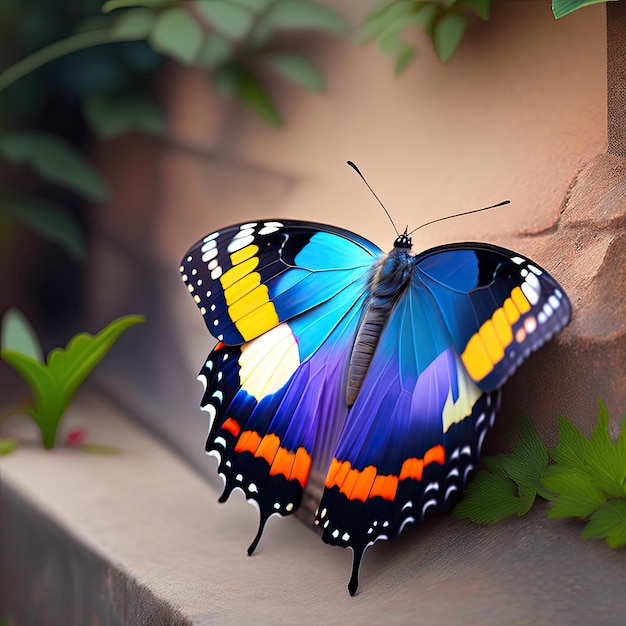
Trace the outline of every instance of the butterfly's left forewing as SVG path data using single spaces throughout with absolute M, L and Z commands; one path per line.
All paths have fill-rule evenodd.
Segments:
M 381 251 L 372 244 L 346 231 L 312 223 L 267 221 L 230 227 L 204 238 L 187 253 L 181 266 L 183 277 L 210 330 L 220 339 L 199 374 L 206 387 L 201 405 L 213 418 L 205 450 L 217 458 L 225 484 L 221 500 L 225 500 L 235 488 L 240 488 L 248 499 L 257 504 L 261 515 L 259 532 L 249 551 L 253 550 L 270 515 L 289 515 L 297 510 L 315 458 L 327 456 L 328 442 L 337 438 L 347 412 L 342 389 L 343 373 L 365 296 L 370 267 Z

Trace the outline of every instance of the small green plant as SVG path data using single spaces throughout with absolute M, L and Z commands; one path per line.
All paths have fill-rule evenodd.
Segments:
M 112 322 L 95 336 L 83 332 L 72 338 L 65 349 L 59 348 L 53 349 L 44 361 L 43 352 L 36 335 L 24 316 L 17 309 L 10 309 L 3 317 L 1 358 L 21 375 L 30 386 L 32 393 L 32 400 L 26 407 L 25 411 L 36 423 L 40 431 L 44 447 L 50 449 L 54 447 L 57 429 L 64 412 L 78 389 L 94 368 L 107 353 L 124 330 L 145 320 L 144 316 L 134 315 L 124 316 Z M 3 440 L 0 444 L 0 452 L 9 453 L 16 445 L 12 440 Z
M 566 418 L 560 416 L 558 426 L 558 445 L 548 450 L 527 420 L 520 420 L 520 435 L 513 441 L 511 455 L 502 454 L 484 459 L 485 469 L 479 471 L 466 490 L 464 497 L 452 512 L 455 517 L 474 521 L 481 524 L 495 522 L 515 514 L 522 517 L 531 509 L 537 495 L 549 501 L 548 518 L 554 519 L 571 517 L 586 521 L 582 534 L 583 538 L 603 538 L 612 549 L 626 546 L 626 417 L 622 421 L 619 435 L 613 440 L 609 433 L 609 417 L 605 404 L 599 400 L 599 415 L 591 437 L 587 437 Z

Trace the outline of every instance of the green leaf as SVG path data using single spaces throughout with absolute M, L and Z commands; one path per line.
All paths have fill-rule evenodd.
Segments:
M 481 19 L 485 21 L 489 20 L 490 16 L 491 6 L 491 0 L 464 0 L 464 4 L 476 15 Z
M 251 108 L 268 123 L 275 127 L 281 127 L 283 122 L 280 114 L 265 90 L 253 74 L 244 66 L 233 64 L 227 64 L 212 73 L 213 84 L 219 93 L 227 97 L 236 96 Z
M 0 157 L 13 164 L 28 164 L 44 179 L 74 192 L 91 201 L 103 201 L 109 197 L 109 191 L 107 185 L 95 169 L 87 162 L 85 158 L 68 143 L 56 137 L 43 133 L 32 131 L 0 133 Z
M 31 358 L 38 362 L 43 364 L 44 360 L 44 354 L 38 338 L 34 330 L 26 318 L 20 310 L 16 308 L 10 308 L 5 313 L 2 320 L 1 343 L 3 349 L 9 349 Z
M 201 50 L 204 40 L 202 29 L 195 19 L 185 10 L 179 7 L 173 7 L 162 10 L 156 17 L 148 40 L 153 49 L 185 65 L 192 65 L 196 60 Z
M 548 452 L 546 447 L 526 417 L 520 417 L 518 421 L 518 429 L 519 435 L 514 438 L 511 443 L 512 455 L 525 470 L 527 476 L 536 485 L 548 466 Z M 515 481 L 519 484 L 523 484 L 523 479 L 521 476 Z
M 283 122 L 280 114 L 265 89 L 251 72 L 245 71 L 241 75 L 236 96 L 246 104 L 265 120 L 270 125 L 277 128 L 282 126 Z
M 244 7 L 221 0 L 198 0 L 192 4 L 211 24 L 215 29 L 224 35 L 233 39 L 238 40 L 244 37 L 250 29 L 254 20 L 254 16 Z
M 584 472 L 586 471 L 585 457 L 589 446 L 589 441 L 579 429 L 563 416 L 559 416 L 558 421 L 558 445 L 549 451 L 550 457 L 562 467 Z
M 131 131 L 139 131 L 148 134 L 158 135 L 164 132 L 166 125 L 164 117 L 153 100 L 145 96 L 131 95 L 113 97 L 109 95 L 93 95 L 82 100 L 86 117 L 96 132 L 103 137 L 111 138 L 119 136 Z
M 3 456 L 7 455 L 15 449 L 17 445 L 17 441 L 13 439 L 0 439 L 0 456 Z M 0 625 L 4 622 L 0 621 Z
M 214 71 L 211 76 L 213 85 L 217 92 L 228 99 L 235 96 L 238 90 L 241 78 L 240 67 L 232 63 L 228 63 Z
M 608 0 L 552 0 L 552 8 L 555 19 L 558 19 L 580 8 L 591 5 L 607 1 Z
M 266 41 L 275 30 L 283 30 L 306 29 L 340 33 L 346 31 L 346 22 L 338 13 L 324 6 L 303 0 L 276 0 L 259 19 L 254 29 L 254 41 Z
M 592 513 L 590 520 L 585 527 L 582 534 L 583 538 L 603 538 L 611 548 L 620 548 L 626 545 L 626 500 L 620 499 L 618 500 L 612 500 L 605 503 Z
M 131 326 L 144 321 L 144 316 L 130 315 L 115 320 L 95 336 L 84 333 L 76 335 L 69 343 L 65 350 L 59 348 L 52 350 L 48 356 L 46 366 L 31 358 L 13 350 L 3 348 L 0 352 L 0 356 L 22 376 L 30 386 L 33 394 L 33 404 L 27 407 L 27 413 L 35 420 L 41 432 L 43 443 L 46 448 L 53 448 L 59 422 L 64 412 L 80 385 L 109 350 L 122 332 Z
M 609 415 L 605 404 L 599 399 L 599 416 L 586 451 L 585 460 L 589 473 L 593 478 L 595 484 L 608 494 L 615 497 L 623 497 L 626 493 L 624 485 L 626 478 L 626 459 L 616 444 L 611 439 L 608 428 L 609 422 Z
M 513 481 L 518 487 L 522 486 L 535 488 L 539 484 L 539 480 L 543 472 L 527 465 L 517 457 L 501 454 L 494 457 L 488 457 L 483 460 L 485 465 L 490 471 Z
M 138 315 L 126 315 L 112 322 L 95 336 L 85 333 L 81 333 L 73 337 L 65 349 L 57 348 L 51 351 L 47 358 L 47 365 L 48 369 L 61 390 L 64 400 L 68 403 L 84 380 L 111 348 L 121 333 L 131 326 L 145 322 L 145 317 Z
M 389 32 L 399 32 L 409 25 L 411 17 L 416 11 L 415 3 L 411 0 L 404 0 L 400 2 L 395 2 L 373 11 L 368 14 L 365 19 L 359 34 L 359 40 L 362 42 L 371 42 Z
M 402 72 L 416 53 L 415 47 L 406 43 L 400 39 L 397 33 L 389 31 L 378 39 L 379 48 L 382 52 L 393 57 L 394 60 L 396 75 Z
M 59 390 L 46 366 L 33 359 L 18 352 L 2 348 L 0 352 L 0 357 L 21 375 L 30 387 L 33 395 L 33 404 L 26 406 L 26 411 L 36 422 L 41 432 L 45 448 L 53 448 L 56 428 L 65 408 L 61 401 Z
M 210 34 L 207 38 L 201 50 L 197 60 L 197 66 L 207 69 L 212 69 L 217 67 L 226 62 L 232 56 L 233 50 L 233 46 L 230 41 L 218 34 Z
M 558 466 L 551 466 L 547 469 L 541 483 L 549 490 L 558 495 L 552 500 L 548 514 L 549 518 L 577 517 L 583 519 L 589 517 L 593 511 L 606 501 L 606 495 L 595 485 L 593 480 L 588 473 Z
M 262 61 L 269 66 L 275 71 L 295 83 L 314 91 L 321 91 L 324 85 L 322 77 L 308 60 L 298 54 L 292 53 L 273 53 L 262 56 Z
M 61 245 L 69 255 L 77 261 L 85 260 L 85 242 L 83 232 L 79 224 L 72 214 L 61 207 L 46 201 L 24 197 L 13 196 L 0 199 L 3 206 L 15 219 L 45 239 Z
M 112 33 L 116 38 L 127 39 L 125 38 L 136 39 L 147 38 L 152 28 L 155 16 L 152 10 L 145 8 L 138 8 L 130 10 L 124 11 L 116 20 L 112 28 Z
M 397 75 L 401 74 L 406 68 L 415 56 L 416 55 L 416 51 L 415 47 L 408 44 L 405 44 L 394 54 L 395 60 L 394 68 Z
M 452 14 L 448 14 L 440 18 L 435 24 L 433 34 L 433 42 L 437 56 L 443 62 L 448 61 L 459 45 L 465 32 L 467 25 L 467 20 L 461 16 Z
M 464 497 L 453 510 L 453 516 L 459 519 L 468 519 L 476 523 L 483 524 L 492 523 L 516 514 L 520 516 L 528 512 L 534 501 L 534 497 L 519 497 L 514 482 L 497 474 L 481 470 L 465 490 Z

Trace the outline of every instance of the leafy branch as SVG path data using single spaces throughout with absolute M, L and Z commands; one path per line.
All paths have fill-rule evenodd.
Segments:
M 435 53 L 441 62 L 447 62 L 460 46 L 469 24 L 477 18 L 483 21 L 489 21 L 493 0 L 387 0 L 366 15 L 359 37 L 363 43 L 377 43 L 381 52 L 390 55 L 394 62 L 396 73 L 400 74 L 409 64 L 416 54 L 415 46 L 406 41 L 406 31 L 418 26 L 431 40 Z M 552 0 L 552 8 L 555 18 L 560 18 L 582 7 L 608 0 Z
M 587 522 L 581 535 L 585 538 L 603 538 L 612 549 L 626 545 L 626 417 L 622 420 L 620 432 L 616 439 L 612 439 L 609 432 L 609 416 L 604 402 L 598 401 L 600 415 L 589 439 L 566 418 L 560 416 L 558 426 L 558 443 L 555 448 L 547 449 L 527 420 L 520 420 L 519 435 L 512 442 L 511 455 L 502 454 L 484 459 L 486 469 L 480 470 L 467 488 L 464 497 L 452 512 L 455 517 L 482 523 L 492 523 L 516 514 L 521 517 L 531 509 L 537 495 L 549 502 L 548 518 L 553 519 L 573 517 Z
M 53 349 L 44 361 L 43 351 L 38 339 L 31 326 L 19 311 L 11 308 L 3 317 L 1 358 L 21 375 L 31 388 L 32 400 L 25 408 L 25 412 L 34 420 L 40 431 L 44 447 L 50 449 L 54 447 L 57 429 L 63 414 L 80 386 L 113 345 L 117 339 L 127 328 L 144 321 L 144 316 L 130 315 L 119 318 L 111 323 L 95 336 L 85 333 L 81 333 L 73 337 L 65 349 L 59 348 Z M 0 447 L 0 454 L 4 446 L 5 454 L 14 447 L 10 440 L 5 440 Z

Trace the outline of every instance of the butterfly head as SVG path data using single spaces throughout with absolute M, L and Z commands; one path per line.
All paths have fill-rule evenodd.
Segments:
M 398 236 L 394 242 L 394 248 L 408 249 L 412 249 L 412 239 L 408 233 L 408 228 L 406 228 L 403 234 L 398 235 Z

